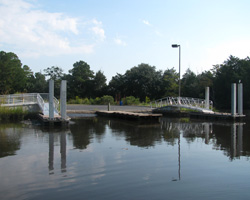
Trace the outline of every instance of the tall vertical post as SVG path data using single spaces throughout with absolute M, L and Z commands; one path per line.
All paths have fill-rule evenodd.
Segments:
M 231 88 L 231 113 L 234 117 L 236 114 L 236 83 L 232 83 Z
M 209 87 L 206 87 L 205 90 L 205 108 L 208 109 L 209 109 Z
M 65 120 L 66 120 L 67 116 L 66 114 L 67 102 L 66 104 L 67 98 L 67 82 L 66 80 L 62 80 L 61 82 L 60 95 L 60 108 L 61 118 Z
M 243 85 L 244 84 L 240 83 L 238 85 L 238 113 L 239 115 L 243 115 Z
M 54 119 L 54 80 L 49 80 L 49 119 Z
M 181 47 L 179 44 L 179 99 L 181 96 Z

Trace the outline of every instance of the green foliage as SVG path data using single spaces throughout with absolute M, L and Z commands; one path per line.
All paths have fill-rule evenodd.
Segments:
M 22 108 L 22 107 L 11 108 L 7 107 L 1 107 L 0 105 L 0 120 L 3 121 L 7 121 L 11 120 L 12 121 L 17 121 L 22 120 L 25 116 L 26 115 L 28 114 L 26 110 L 25 112 Z
M 146 104 L 150 102 L 150 98 L 146 96 L 145 98 L 145 102 Z
M 164 90 L 164 96 L 176 96 L 178 95 L 179 81 L 179 74 L 174 70 L 176 69 L 172 68 L 165 71 L 163 75 L 162 86 Z
M 140 98 L 142 100 L 144 100 L 147 95 L 150 98 L 158 98 L 162 97 L 163 93 L 161 85 L 162 77 L 162 72 L 160 71 L 156 71 L 156 67 L 146 64 L 141 63 L 143 64 L 141 64 L 126 71 L 125 75 L 118 74 L 114 77 L 112 79 L 110 82 L 109 86 L 110 92 L 115 97 L 118 93 L 120 97 L 121 96 L 132 96 Z
M 77 98 L 69 100 L 68 103 L 71 104 L 82 104 L 89 105 L 90 104 L 90 100 L 87 98 L 81 98 L 77 96 L 75 97 Z
M 139 105 L 140 103 L 140 102 L 139 98 L 135 98 L 134 96 L 128 96 L 130 97 L 123 98 L 123 104 L 126 105 Z
M 108 103 L 113 104 L 114 104 L 114 98 L 112 96 L 106 95 L 100 98 L 98 97 L 94 98 L 96 99 L 89 98 L 91 99 L 85 98 L 81 98 L 77 96 L 76 97 L 75 99 L 70 99 L 68 102 L 68 104 L 80 104 L 91 105 L 89 104 L 94 105 L 107 105 Z
M 114 104 L 114 98 L 112 96 L 106 95 L 102 97 L 101 98 L 101 104 L 106 105 L 110 103 L 110 104 Z
M 250 75 L 250 58 L 248 57 L 244 59 L 240 59 L 236 57 L 232 56 L 230 56 L 223 64 L 219 65 L 215 65 L 213 70 L 214 74 L 214 94 L 215 106 L 218 108 L 224 108 L 222 109 L 230 108 L 231 90 L 231 84 L 234 83 L 238 83 L 239 81 L 243 83 L 243 94 L 244 92 L 243 98 L 244 108 L 250 108 L 250 83 L 249 79 Z
M 1 50 L 0 55 L 0 94 L 4 94 L 18 92 L 22 92 L 25 85 L 25 81 L 26 81 L 24 69 L 22 68 L 22 64 L 17 55 L 11 52 L 7 53 Z
M 67 76 L 66 77 L 68 81 L 68 85 L 70 89 L 69 91 L 68 89 L 69 97 L 71 98 L 77 96 L 81 97 L 81 98 L 85 97 L 89 97 L 91 96 L 94 89 L 93 88 L 93 83 L 94 73 L 91 69 L 90 71 L 90 67 L 86 62 L 82 61 L 80 61 L 73 64 L 73 69 L 69 70 L 69 73 L 71 73 Z

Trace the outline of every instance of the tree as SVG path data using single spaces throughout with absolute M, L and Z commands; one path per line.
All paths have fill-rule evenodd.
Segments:
M 199 85 L 196 74 L 189 69 L 187 69 L 181 81 L 181 96 L 188 97 L 192 97 L 197 98 L 199 97 L 199 93 L 197 91 L 198 83 Z
M 60 67 L 56 66 L 51 66 L 53 67 L 49 67 L 44 70 L 45 74 L 45 76 L 49 76 L 49 79 L 51 79 L 55 81 L 61 79 L 63 76 L 63 71 Z
M 1 50 L 0 55 L 0 93 L 3 94 L 19 92 L 22 92 L 25 86 L 25 73 L 23 67 L 22 69 L 22 64 L 17 55 L 11 52 L 7 53 Z
M 168 96 L 177 96 L 178 94 L 178 89 L 179 85 L 178 84 L 179 76 L 175 69 L 173 68 L 171 69 L 165 70 L 165 71 L 163 75 L 162 86 L 164 91 L 164 95 L 165 97 Z
M 147 64 L 142 63 L 136 67 L 131 68 L 131 69 L 126 71 L 125 76 L 125 92 L 126 96 L 132 96 L 140 98 L 140 100 L 144 100 L 146 96 L 150 98 L 150 99 L 163 97 L 162 96 L 161 85 L 162 76 L 162 72 L 160 71 L 156 71 L 156 68 Z
M 95 75 L 93 81 L 94 97 L 100 97 L 104 95 L 107 89 L 106 80 L 107 80 L 104 74 L 104 73 L 99 70 Z
M 50 77 L 48 78 L 54 80 L 54 94 L 58 99 L 60 95 L 60 88 L 62 77 L 64 76 L 63 71 L 60 67 L 56 66 L 51 66 L 53 67 L 49 67 L 44 70 L 45 74 L 43 75 Z M 47 82 L 47 86 L 46 90 L 49 91 L 49 85 Z
M 250 74 L 250 58 L 248 57 L 244 59 L 240 59 L 231 55 L 224 63 L 219 65 L 215 65 L 213 70 L 214 80 L 214 93 L 215 103 L 218 108 L 230 109 L 231 99 L 231 84 L 233 83 L 237 83 L 240 81 L 244 84 L 243 91 L 244 89 L 243 101 L 245 109 L 246 108 L 250 108 L 250 99 L 249 101 L 250 95 L 249 91 L 250 89 L 250 84 L 249 80 Z
M 90 71 L 90 67 L 86 62 L 82 61 L 80 61 L 73 64 L 73 69 L 69 70 L 70 75 L 67 77 L 69 86 L 70 88 L 69 94 L 71 98 L 73 98 L 77 96 L 82 97 L 89 97 L 92 95 L 93 89 L 93 83 L 92 81 L 94 77 L 94 73 L 91 69 Z

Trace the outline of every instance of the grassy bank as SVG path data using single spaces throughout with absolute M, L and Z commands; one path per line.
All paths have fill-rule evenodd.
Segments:
M 23 110 L 22 107 L 14 107 L 16 108 L 12 107 L 11 108 L 9 107 L 1 107 L 0 105 L 0 121 L 18 121 L 22 120 L 30 114 L 28 112 Z

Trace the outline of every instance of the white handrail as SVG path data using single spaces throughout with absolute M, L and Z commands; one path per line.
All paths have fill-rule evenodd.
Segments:
M 0 106 L 18 106 L 34 104 L 38 104 L 38 105 L 41 110 L 43 114 L 45 110 L 44 106 L 46 101 L 47 103 L 48 101 L 48 93 L 41 93 L 43 94 L 35 93 L 24 93 L 22 94 L 16 94 L 4 95 L 0 95 Z M 56 113 L 59 113 L 60 102 L 54 97 L 54 108 Z
M 197 108 L 206 109 L 206 103 L 205 105 L 206 100 L 202 99 L 186 97 L 167 97 L 160 99 L 153 101 L 155 102 L 150 102 L 151 109 L 152 108 L 159 108 L 165 106 L 180 106 L 184 107 L 186 106 L 192 108 Z M 212 110 L 213 106 L 213 101 L 209 100 L 209 109 L 207 110 Z

